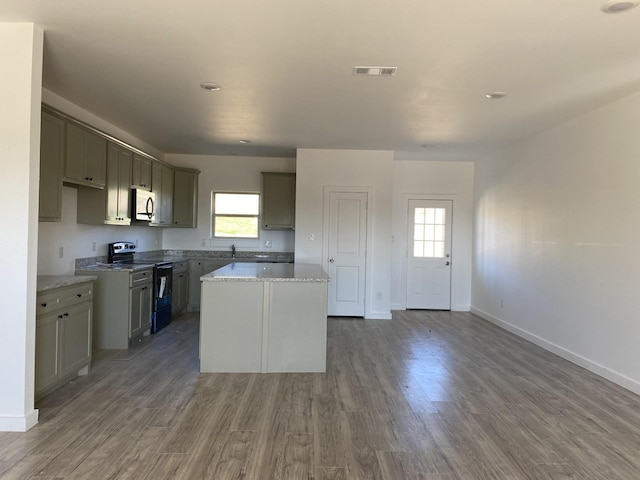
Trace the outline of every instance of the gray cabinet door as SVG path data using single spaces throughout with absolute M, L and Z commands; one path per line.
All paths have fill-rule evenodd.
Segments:
M 188 289 L 189 277 L 188 272 L 180 272 L 178 273 L 174 273 L 172 279 L 172 315 L 177 315 L 184 311 L 187 306 L 188 300 Z
M 152 298 L 151 293 L 152 285 L 149 283 L 141 285 L 136 285 L 130 289 L 130 326 L 129 337 L 133 338 L 143 333 L 151 324 L 151 304 Z
M 152 191 L 156 193 L 156 207 L 154 217 L 151 222 L 153 225 L 170 226 L 172 223 L 173 197 L 173 186 L 174 178 L 172 169 L 158 162 L 153 162 L 152 167 Z
M 162 171 L 162 193 L 160 202 L 161 206 L 162 223 L 166 225 L 171 225 L 173 222 L 173 204 L 174 182 L 174 171 L 170 168 L 163 166 Z
M 91 302 L 85 302 L 74 306 L 65 311 L 61 320 L 61 373 L 62 377 L 75 372 L 90 362 L 92 350 L 92 337 L 91 333 L 92 311 L 92 306 Z
M 57 313 L 41 316 L 36 319 L 35 372 L 35 390 L 36 394 L 47 389 L 56 383 L 61 379 L 60 360 L 60 319 Z
M 262 211 L 262 228 L 268 230 L 289 230 L 294 229 L 295 223 L 295 173 L 279 173 L 263 172 Z
M 198 173 L 180 170 L 175 170 L 174 175 L 173 210 L 173 225 L 179 227 L 197 228 L 197 201 Z
M 132 178 L 131 185 L 137 188 L 141 188 L 147 190 L 151 190 L 151 159 L 134 153 L 132 161 Z
M 106 196 L 106 206 L 105 219 L 110 223 L 130 223 L 129 205 L 130 200 L 131 166 L 132 152 L 120 146 L 110 143 L 108 148 L 107 165 L 107 179 L 105 192 Z
M 60 221 L 62 209 L 62 179 L 63 173 L 65 124 L 63 120 L 46 112 L 42 112 L 41 123 L 40 175 L 39 196 L 39 221 Z
M 90 131 L 71 123 L 67 122 L 66 127 L 66 147 L 64 167 L 64 180 L 68 182 L 88 186 L 102 188 L 105 186 L 106 176 L 106 147 L 107 143 L 106 139 Z
M 94 133 L 90 132 L 86 132 L 86 172 L 92 183 L 103 186 L 105 185 L 106 173 L 106 140 Z

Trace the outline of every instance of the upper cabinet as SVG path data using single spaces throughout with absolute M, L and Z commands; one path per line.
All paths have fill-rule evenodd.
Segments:
M 62 209 L 62 185 L 92 188 L 78 188 L 77 199 L 77 223 L 98 225 L 102 224 L 131 225 L 131 188 L 151 190 L 156 193 L 155 214 L 150 224 L 155 226 L 196 228 L 197 222 L 198 170 L 186 168 L 174 168 L 170 165 L 157 160 L 150 155 L 53 108 L 43 104 L 41 119 L 41 137 L 39 221 L 60 221 Z
M 262 172 L 263 177 L 262 200 L 262 228 L 266 230 L 293 230 L 295 226 L 295 173 L 286 173 Z
M 151 180 L 152 172 L 152 161 L 150 158 L 137 154 L 133 154 L 132 165 L 132 179 L 131 183 L 132 187 L 145 189 L 146 190 L 151 190 L 152 184 Z
M 104 188 L 106 179 L 106 171 L 107 139 L 89 130 L 68 121 L 66 127 L 66 147 L 64 169 L 64 182 L 96 188 Z
M 131 223 L 130 214 L 130 195 L 132 152 L 124 147 L 109 141 L 108 145 L 106 187 L 104 190 L 88 189 L 78 189 L 77 223 L 94 224 L 128 225 Z
M 106 223 L 115 224 L 130 224 L 130 192 L 132 159 L 133 155 L 131 151 L 123 147 L 110 142 L 108 146 L 107 164 L 106 205 Z
M 40 181 L 39 192 L 39 221 L 61 221 L 62 203 L 62 185 L 64 154 L 65 124 L 64 120 L 47 112 L 42 112 L 41 123 Z
M 152 225 L 161 226 L 171 226 L 173 217 L 173 207 L 174 171 L 169 167 L 155 160 L 152 164 L 152 190 L 156 195 L 155 213 L 151 223 Z
M 198 185 L 198 171 L 191 170 L 175 169 L 174 174 L 173 209 L 173 226 L 195 228 L 197 227 L 197 207 Z

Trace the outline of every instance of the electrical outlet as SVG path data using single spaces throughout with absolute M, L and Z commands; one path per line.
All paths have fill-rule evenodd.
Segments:
M 500 307 L 503 308 L 504 308 L 504 303 L 503 299 L 500 299 Z
M 63 246 L 59 246 L 59 248 L 58 255 L 61 260 L 64 256 L 64 250 Z
M 380 291 L 378 291 L 376 297 L 377 300 L 382 300 L 382 292 Z
M 314 241 L 315 237 L 316 236 L 312 233 L 310 234 L 309 235 L 309 239 L 310 241 Z
M 267 248 L 272 248 L 272 241 L 270 240 L 266 240 L 264 243 L 264 247 Z
M 206 239 L 203 239 L 201 245 L 202 247 L 206 247 Z
M 94 252 L 96 251 L 96 247 L 97 245 L 95 241 L 93 241 L 92 244 L 92 251 Z

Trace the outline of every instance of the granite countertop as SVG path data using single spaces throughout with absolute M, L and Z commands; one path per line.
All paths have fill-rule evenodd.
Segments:
M 330 278 L 319 265 L 315 264 L 265 263 L 235 262 L 216 270 L 201 277 L 201 281 L 277 281 L 300 282 L 329 282 Z
M 81 276 L 63 275 L 37 275 L 37 293 L 43 292 L 57 288 L 65 287 L 97 280 L 96 276 L 85 275 Z

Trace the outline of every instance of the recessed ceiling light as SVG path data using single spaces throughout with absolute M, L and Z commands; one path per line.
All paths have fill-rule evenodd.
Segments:
M 204 82 L 200 84 L 200 87 L 208 91 L 217 91 L 221 89 L 222 88 L 218 85 L 214 83 L 210 82 Z
M 493 99 L 495 100 L 503 98 L 508 95 L 507 94 L 506 92 L 488 92 L 490 93 L 486 93 L 485 96 L 488 99 Z
M 238 140 L 238 143 L 243 144 L 247 144 L 251 143 L 251 140 L 245 139 L 242 139 Z
M 617 13 L 629 10 L 637 6 L 640 2 L 640 1 L 636 0 L 610 0 L 601 6 L 601 10 L 606 13 Z

